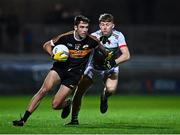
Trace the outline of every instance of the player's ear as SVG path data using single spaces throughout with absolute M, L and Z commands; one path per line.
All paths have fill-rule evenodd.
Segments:
M 113 24 L 112 28 L 114 28 L 116 26 Z
M 75 30 L 77 30 L 77 26 L 75 24 L 74 29 Z

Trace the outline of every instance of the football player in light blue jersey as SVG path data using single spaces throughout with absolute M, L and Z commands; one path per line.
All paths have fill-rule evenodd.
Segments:
M 81 101 L 84 94 L 88 88 L 92 85 L 93 81 L 92 81 L 94 76 L 98 74 L 100 74 L 104 83 L 105 86 L 100 99 L 100 109 L 101 113 L 105 113 L 107 111 L 108 107 L 108 97 L 110 97 L 116 90 L 118 82 L 119 67 L 119 63 L 120 64 L 126 61 L 130 58 L 130 54 L 124 37 L 122 33 L 114 29 L 114 20 L 112 15 L 107 13 L 103 14 L 101 14 L 99 18 L 99 24 L 100 30 L 99 30 L 91 34 L 98 39 L 99 39 L 102 44 L 106 49 L 108 51 L 113 55 L 111 57 L 108 61 L 99 51 L 95 51 L 90 60 L 89 61 L 86 71 L 84 72 L 84 76 L 82 80 L 80 82 L 76 91 L 74 95 L 72 106 L 72 115 L 71 122 L 66 125 L 77 125 L 79 124 L 78 119 L 78 115 L 81 105 Z M 67 112 L 67 116 L 69 115 Z

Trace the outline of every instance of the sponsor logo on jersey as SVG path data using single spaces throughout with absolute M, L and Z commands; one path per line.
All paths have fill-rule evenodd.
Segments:
M 70 52 L 70 57 L 73 58 L 83 58 L 88 55 L 91 51 L 91 49 L 86 49 L 84 50 L 69 50 Z
M 75 44 L 75 49 L 78 50 L 80 49 L 81 44 Z
M 86 44 L 85 46 L 84 44 L 82 48 L 84 49 L 88 49 L 89 47 L 90 46 Z
M 67 43 L 67 46 L 72 47 L 74 46 L 70 43 Z

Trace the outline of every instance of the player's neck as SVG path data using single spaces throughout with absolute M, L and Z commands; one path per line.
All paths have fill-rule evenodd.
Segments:
M 85 37 L 81 37 L 75 30 L 74 33 L 74 39 L 78 41 L 83 41 L 81 40 L 85 39 Z
M 102 36 L 110 37 L 112 34 L 112 30 L 110 33 L 107 34 L 103 34 L 102 32 Z

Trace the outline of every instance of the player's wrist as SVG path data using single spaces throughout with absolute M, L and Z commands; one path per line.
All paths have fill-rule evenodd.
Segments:
M 106 60 L 105 63 L 105 67 L 108 69 L 110 69 L 116 66 L 117 65 L 115 60 L 113 59 L 109 59 L 111 60 Z
M 113 60 L 115 61 L 115 65 L 119 65 L 118 64 L 117 60 Z
M 111 61 L 110 59 L 111 66 L 114 67 L 118 64 L 116 62 L 113 58 Z
M 54 56 L 54 54 L 50 54 L 51 58 L 55 57 Z

